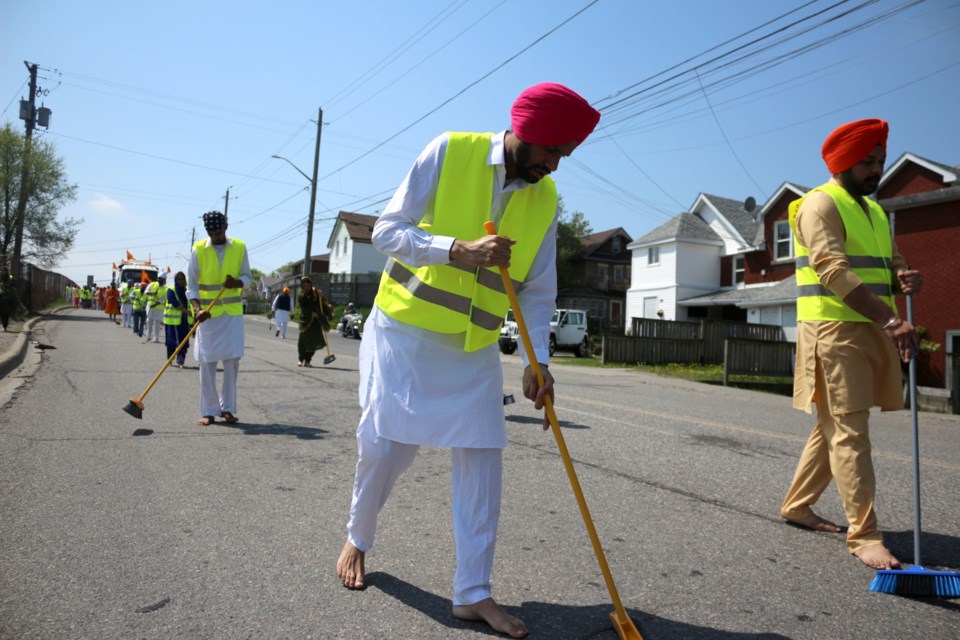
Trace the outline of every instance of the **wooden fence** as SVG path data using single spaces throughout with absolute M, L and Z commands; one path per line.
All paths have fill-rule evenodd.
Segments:
M 729 338 L 776 342 L 784 342 L 783 329 L 778 326 L 719 320 L 679 321 L 639 318 L 634 318 L 632 324 L 633 337 L 625 340 L 652 339 L 669 342 L 679 342 L 670 349 L 681 349 L 679 341 L 698 341 L 700 350 L 697 359 L 682 362 L 698 362 L 704 364 L 720 364 L 724 362 L 724 340 Z M 614 347 L 620 351 L 628 348 L 620 346 Z M 622 362 L 641 362 L 633 359 Z M 653 364 L 661 364 L 664 362 L 647 362 Z M 604 338 L 604 350 L 608 339 Z M 631 354 L 636 350 L 625 352 Z M 611 363 L 619 360 L 611 359 Z
M 636 338 L 616 336 L 604 336 L 602 340 L 602 364 L 621 363 L 662 364 L 675 363 L 688 364 L 701 363 L 702 341 L 698 339 L 678 339 Z
M 759 340 L 732 338 L 724 339 L 723 380 L 723 385 L 728 386 L 730 375 L 780 376 L 789 377 L 793 375 L 796 349 L 795 343 L 789 342 L 775 342 Z

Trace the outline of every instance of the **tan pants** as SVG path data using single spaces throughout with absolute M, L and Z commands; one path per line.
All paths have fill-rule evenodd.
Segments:
M 837 415 L 830 414 L 824 377 L 818 360 L 816 375 L 816 390 L 814 401 L 817 407 L 817 423 L 813 429 L 802 453 L 790 488 L 781 507 L 781 515 L 788 520 L 802 519 L 812 513 L 812 508 L 833 478 L 836 484 L 848 522 L 847 545 L 850 552 L 855 553 L 867 546 L 882 543 L 882 534 L 877 528 L 877 519 L 874 511 L 875 475 L 872 463 L 868 424 L 869 410 Z

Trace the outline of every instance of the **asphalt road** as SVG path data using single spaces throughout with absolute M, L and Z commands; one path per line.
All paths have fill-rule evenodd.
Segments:
M 142 422 L 121 411 L 130 396 L 139 396 L 166 359 L 162 345 L 145 344 L 92 311 L 69 311 L 36 324 L 32 336 L 57 350 L 30 351 L 24 364 L 0 384 L 0 639 L 341 638 L 422 639 L 491 637 L 485 626 L 457 621 L 449 614 L 453 551 L 449 509 L 449 459 L 446 450 L 423 449 L 381 514 L 377 545 L 367 558 L 370 587 L 361 593 L 342 589 L 334 572 L 349 504 L 355 458 L 357 342 L 333 335 L 334 364 L 308 369 L 296 367 L 295 329 L 286 341 L 274 337 L 263 318 L 246 317 L 246 355 L 241 363 L 239 424 L 197 428 L 197 370 L 169 369 L 146 397 Z M 566 366 L 562 355 L 551 368 L 558 384 L 557 412 L 621 598 L 645 639 L 936 639 L 957 637 L 960 600 L 901 598 L 868 591 L 873 573 L 847 554 L 840 536 L 805 532 L 783 524 L 776 514 L 813 417 L 791 409 L 789 398 L 615 370 Z M 520 395 L 520 357 L 503 356 L 507 388 L 519 401 L 507 407 L 510 444 L 505 453 L 503 512 L 494 575 L 494 596 L 529 625 L 532 638 L 613 640 L 612 606 L 551 434 L 539 428 L 541 419 Z M 960 569 L 960 419 L 922 413 L 924 563 Z M 879 479 L 878 509 L 889 545 L 905 561 L 913 558 L 909 412 L 873 416 L 874 457 Z M 843 521 L 833 488 L 822 498 L 821 515 Z

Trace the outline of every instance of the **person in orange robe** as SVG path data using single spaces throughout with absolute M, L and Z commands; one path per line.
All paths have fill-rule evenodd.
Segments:
M 111 282 L 105 293 L 105 306 L 104 310 L 111 320 L 117 324 L 119 324 L 119 320 L 117 318 L 120 312 L 119 305 L 119 291 L 116 287 L 115 283 Z

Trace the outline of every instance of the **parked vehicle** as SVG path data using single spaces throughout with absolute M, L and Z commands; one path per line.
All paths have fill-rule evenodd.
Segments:
M 503 325 L 501 328 L 499 339 L 499 346 L 502 353 L 509 355 L 513 354 L 517 350 L 518 332 L 518 328 L 513 314 L 512 309 L 508 309 L 506 313 Z
M 157 280 L 160 272 L 158 267 L 151 264 L 150 261 L 125 260 L 120 262 L 116 269 L 118 277 L 116 281 L 118 286 L 132 279 L 135 283 L 146 282 L 153 282 Z
M 572 351 L 577 357 L 586 357 L 590 355 L 590 340 L 587 330 L 587 311 L 577 309 L 557 309 L 552 318 L 550 324 L 551 329 L 549 347 L 549 352 L 551 356 L 558 350 Z M 502 353 L 510 355 L 517 351 L 519 335 L 517 325 L 512 310 L 508 310 L 506 314 L 499 338 L 499 346 Z
M 549 353 L 552 357 L 556 350 L 562 350 L 573 351 L 576 357 L 586 357 L 590 355 L 590 339 L 588 334 L 587 311 L 575 309 L 556 309 L 550 324 L 551 328 L 549 348 Z
M 357 339 L 362 339 L 362 331 L 363 315 L 356 310 L 352 302 L 345 311 L 338 324 L 338 329 L 342 336 Z

